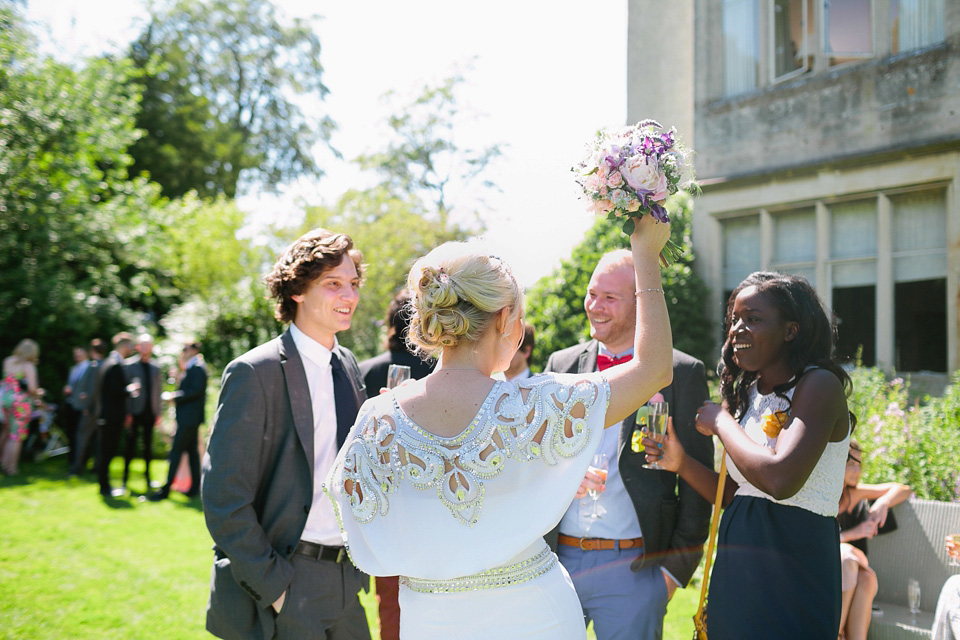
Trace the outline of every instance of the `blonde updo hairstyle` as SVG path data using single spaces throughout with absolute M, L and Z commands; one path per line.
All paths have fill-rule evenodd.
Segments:
M 510 308 L 510 322 L 514 321 L 522 313 L 523 293 L 509 267 L 499 258 L 478 251 L 476 246 L 461 242 L 447 242 L 416 261 L 408 276 L 407 285 L 412 295 L 410 302 L 410 326 L 406 341 L 412 350 L 437 356 L 445 347 L 479 340 L 500 310 L 506 307 Z

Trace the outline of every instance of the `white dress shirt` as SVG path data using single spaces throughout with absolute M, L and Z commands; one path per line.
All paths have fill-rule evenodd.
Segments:
M 301 539 L 325 545 L 342 545 L 340 530 L 331 501 L 326 498 L 322 489 L 323 482 L 333 465 L 338 451 L 336 437 L 337 425 L 331 364 L 331 351 L 299 330 L 295 324 L 290 324 L 290 332 L 302 360 L 310 392 L 314 429 L 314 442 L 313 501 Z

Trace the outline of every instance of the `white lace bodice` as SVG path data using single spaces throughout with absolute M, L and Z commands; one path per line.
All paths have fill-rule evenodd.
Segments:
M 407 417 L 391 392 L 365 402 L 355 424 L 324 486 L 338 511 L 342 532 L 354 564 L 371 575 L 400 575 L 433 580 L 469 575 L 502 565 L 525 551 L 535 540 L 556 525 L 573 496 L 600 441 L 610 388 L 603 374 L 542 374 L 517 382 L 497 381 L 473 420 L 457 437 L 443 438 L 426 431 Z
M 833 517 L 837 516 L 839 499 L 842 491 L 845 466 L 850 436 L 848 431 L 847 437 L 839 442 L 828 442 L 819 460 L 801 489 L 793 496 L 784 500 L 777 500 L 750 484 L 739 471 L 728 454 L 727 467 L 730 477 L 739 485 L 737 495 L 760 497 L 782 504 L 800 507 L 824 516 Z M 776 411 L 788 411 L 789 403 L 783 398 L 773 393 L 760 395 L 755 382 L 750 390 L 748 409 L 740 422 L 745 432 L 753 441 L 771 448 L 775 447 L 777 439 L 766 436 L 761 427 L 764 417 Z M 794 389 L 790 389 L 785 395 L 791 399 Z

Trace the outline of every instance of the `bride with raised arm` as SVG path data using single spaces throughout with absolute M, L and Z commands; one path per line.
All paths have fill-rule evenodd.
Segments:
M 570 579 L 542 538 L 560 519 L 579 486 L 606 426 L 618 424 L 671 381 L 671 332 L 660 279 L 658 256 L 669 236 L 669 226 L 644 215 L 630 238 L 636 275 L 637 325 L 634 359 L 601 372 L 588 374 L 540 374 L 516 383 L 493 379 L 493 373 L 506 369 L 523 336 L 523 292 L 506 263 L 461 243 L 446 243 L 416 262 L 408 276 L 412 318 L 409 338 L 419 349 L 440 354 L 434 373 L 366 401 L 325 485 L 337 509 L 346 545 L 354 565 L 370 575 L 400 575 L 401 637 L 411 639 L 518 639 L 581 640 L 586 637 L 582 611 Z

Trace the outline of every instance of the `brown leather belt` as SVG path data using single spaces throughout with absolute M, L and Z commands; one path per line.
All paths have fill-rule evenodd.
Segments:
M 578 538 L 562 534 L 558 534 L 558 543 L 561 544 L 578 548 L 584 551 L 641 548 L 643 547 L 643 538 L 638 538 L 618 540 L 595 538 Z

